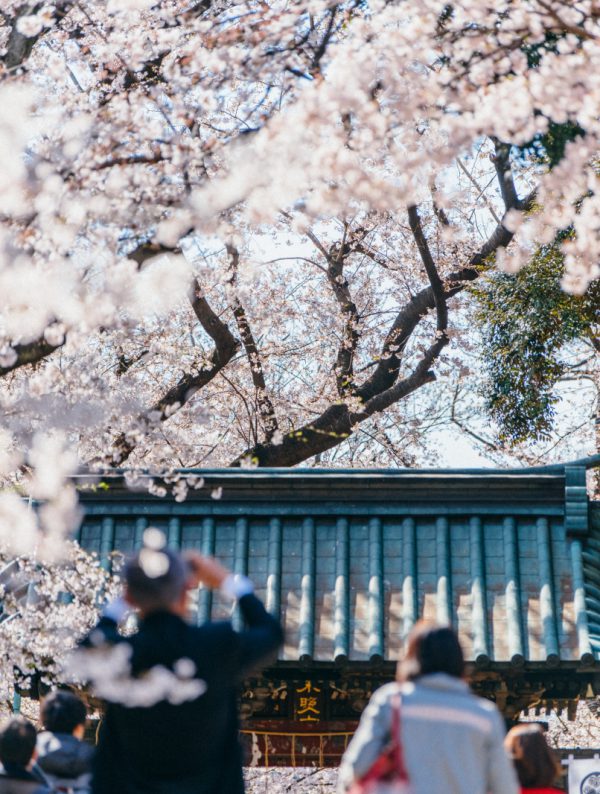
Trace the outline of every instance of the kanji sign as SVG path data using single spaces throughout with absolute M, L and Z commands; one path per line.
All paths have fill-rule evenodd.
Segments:
M 296 704 L 295 711 L 296 719 L 300 722 L 319 722 L 321 718 L 321 689 L 313 684 L 310 680 L 306 680 L 303 686 L 296 688 Z

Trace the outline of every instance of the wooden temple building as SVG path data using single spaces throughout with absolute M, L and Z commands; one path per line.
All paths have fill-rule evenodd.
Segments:
M 420 616 L 455 625 L 467 653 L 473 690 L 495 701 L 510 721 L 523 709 L 542 706 L 566 710 L 572 716 L 579 699 L 600 694 L 600 503 L 590 500 L 586 491 L 586 466 L 596 459 L 537 469 L 501 470 L 215 470 L 192 472 L 204 479 L 203 487 L 191 491 L 185 501 L 128 490 L 120 476 L 106 477 L 99 488 L 81 491 L 85 516 L 78 540 L 110 566 L 112 553 L 136 550 L 148 525 L 162 527 L 172 548 L 194 548 L 216 556 L 235 571 L 251 576 L 268 609 L 285 625 L 286 641 L 277 662 L 244 685 L 241 705 L 249 758 L 261 765 L 336 765 L 374 688 L 393 678 L 407 634 Z M 216 594 L 199 590 L 193 618 L 201 621 L 231 617 L 231 607 Z

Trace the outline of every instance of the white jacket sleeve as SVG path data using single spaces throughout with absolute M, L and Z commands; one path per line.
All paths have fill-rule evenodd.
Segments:
M 500 713 L 496 712 L 494 716 L 494 728 L 489 737 L 487 760 L 487 767 L 488 789 L 489 794 L 519 794 L 520 790 L 515 768 L 504 747 L 505 725 Z
M 397 690 L 396 685 L 386 685 L 375 692 L 361 717 L 359 726 L 345 752 L 341 762 L 338 778 L 338 794 L 344 794 L 355 780 L 362 778 L 369 770 L 390 739 L 391 727 L 391 697 Z

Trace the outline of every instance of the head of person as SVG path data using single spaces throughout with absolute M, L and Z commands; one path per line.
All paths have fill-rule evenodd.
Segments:
M 423 676 L 439 673 L 443 673 L 460 679 L 464 677 L 465 667 L 464 655 L 456 632 L 448 626 L 442 626 L 426 621 L 419 621 L 409 635 L 405 657 L 398 665 L 397 679 L 401 681 L 414 681 Z
M 508 733 L 505 739 L 506 750 L 513 760 L 521 786 L 528 788 L 542 788 L 551 786 L 559 775 L 560 769 L 552 750 L 547 743 L 542 729 L 540 725 L 534 723 L 518 725 L 512 728 Z
M 190 576 L 187 564 L 180 555 L 165 547 L 145 545 L 141 550 L 126 561 L 123 573 L 125 585 L 125 599 L 144 615 L 167 610 L 179 614 L 185 613 L 188 584 Z
M 87 716 L 86 707 L 82 700 L 72 692 L 66 691 L 54 691 L 45 698 L 41 705 L 41 719 L 44 729 L 52 733 L 60 733 L 72 735 L 79 739 L 83 738 Z
M 37 736 L 37 732 L 33 724 L 21 716 L 14 716 L 6 721 L 0 729 L 0 761 L 4 767 L 8 771 L 12 768 L 26 769 L 34 759 Z

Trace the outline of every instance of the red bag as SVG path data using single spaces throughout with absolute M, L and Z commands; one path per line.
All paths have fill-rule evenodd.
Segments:
M 399 693 L 393 697 L 392 708 L 392 715 L 391 738 L 369 770 L 360 780 L 355 782 L 349 790 L 348 794 L 413 794 L 404 761 L 400 732 L 400 716 L 401 698 Z

